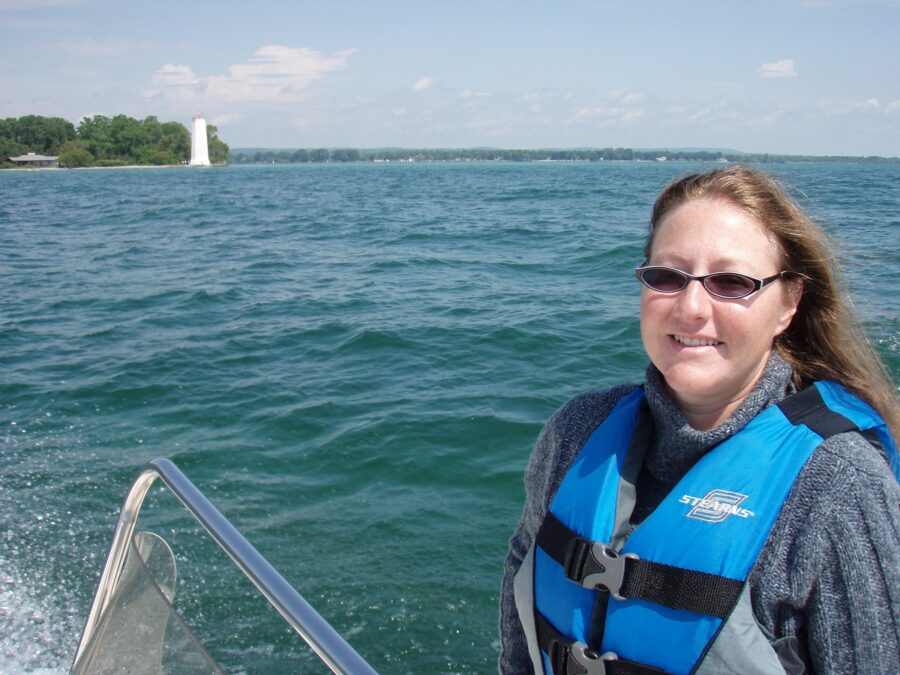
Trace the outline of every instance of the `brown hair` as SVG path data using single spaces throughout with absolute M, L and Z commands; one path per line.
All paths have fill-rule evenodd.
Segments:
M 667 214 L 686 202 L 702 198 L 723 199 L 741 208 L 764 226 L 774 237 L 782 252 L 784 268 L 803 280 L 803 288 L 797 311 L 790 325 L 775 341 L 775 349 L 793 369 L 794 384 L 800 389 L 822 379 L 837 381 L 876 409 L 887 422 L 895 439 L 900 438 L 900 404 L 890 374 L 862 330 L 839 283 L 842 278 L 828 235 L 806 215 L 773 179 L 758 171 L 742 166 L 731 167 L 690 175 L 672 181 L 658 197 L 653 207 L 650 228 L 645 247 L 645 259 L 649 259 L 656 229 Z

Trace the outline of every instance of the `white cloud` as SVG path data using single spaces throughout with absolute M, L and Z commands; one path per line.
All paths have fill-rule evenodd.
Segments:
M 850 106 L 850 111 L 880 111 L 882 107 L 878 99 L 874 98 L 870 98 L 865 101 L 856 103 Z
M 627 105 L 639 103 L 645 101 L 647 97 L 643 94 L 632 91 L 628 89 L 617 89 L 609 92 L 608 97 L 609 101 L 614 101 L 621 105 Z
M 516 101 L 522 103 L 528 103 L 541 102 L 543 98 L 542 94 L 535 92 L 530 92 L 516 97 Z
M 785 59 L 768 63 L 763 63 L 759 68 L 759 72 L 763 78 L 775 78 L 794 77 L 798 76 L 793 59 Z
M 205 93 L 212 99 L 223 101 L 289 102 L 298 100 L 304 90 L 330 72 L 344 69 L 352 51 L 341 52 L 331 57 L 324 57 L 318 52 L 309 48 L 294 48 L 277 45 L 268 45 L 259 49 L 248 62 L 230 66 L 228 75 L 214 76 L 207 79 Z
M 152 81 L 154 85 L 165 87 L 193 87 L 201 83 L 198 77 L 194 74 L 189 66 L 169 64 L 166 64 L 153 75 Z
M 419 92 L 424 91 L 431 87 L 433 81 L 431 77 L 423 77 L 414 83 L 413 87 L 413 91 Z
M 214 125 L 220 127 L 239 122 L 243 119 L 243 115 L 239 114 L 229 113 L 216 116 L 209 121 Z
M 165 64 L 153 74 L 151 80 L 152 88 L 143 90 L 142 94 L 149 98 L 163 98 L 169 100 L 176 100 L 189 101 L 195 98 L 201 89 L 201 80 L 193 72 L 190 67 L 185 65 Z
M 593 123 L 606 127 L 633 121 L 643 116 L 643 111 L 639 110 L 631 110 L 624 108 L 613 106 L 600 105 L 588 108 L 584 107 L 577 109 L 567 121 L 574 124 Z
M 348 59 L 356 50 L 341 51 L 328 58 L 309 48 L 295 48 L 278 45 L 266 45 L 255 52 L 248 62 L 230 65 L 227 75 L 217 75 L 201 78 L 195 75 L 189 66 L 166 64 L 152 76 L 153 88 L 146 90 L 143 95 L 150 97 L 183 98 L 202 95 L 207 102 L 297 102 L 309 86 L 329 73 L 346 68 Z
M 873 97 L 863 101 L 859 101 L 832 108 L 830 111 L 832 114 L 843 115 L 864 113 L 889 114 L 900 111 L 900 100 L 889 101 L 883 103 L 878 99 Z
M 565 121 L 568 124 L 579 125 L 589 123 L 595 126 L 606 127 L 611 127 L 628 124 L 644 116 L 647 112 L 641 104 L 647 99 L 645 95 L 625 89 L 618 89 L 609 92 L 604 101 L 594 105 L 582 105 L 576 108 Z
M 680 100 L 664 107 L 660 112 L 660 126 L 666 130 L 679 129 L 748 129 L 767 124 L 767 116 L 773 114 L 771 109 L 762 103 L 746 99 L 701 98 L 701 99 Z M 781 111 L 776 115 L 783 115 Z
M 150 79 L 151 87 L 143 90 L 141 94 L 147 98 L 161 98 L 171 101 L 189 102 L 195 99 L 201 90 L 201 81 L 194 73 L 189 66 L 179 66 L 172 63 L 168 63 L 156 71 Z
M 763 126 L 770 126 L 775 124 L 780 121 L 784 114 L 784 110 L 774 110 L 764 115 L 760 120 L 760 124 Z

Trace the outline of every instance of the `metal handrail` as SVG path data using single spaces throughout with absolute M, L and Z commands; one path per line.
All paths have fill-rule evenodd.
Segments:
M 372 675 L 376 672 L 344 639 L 278 572 L 208 500 L 169 459 L 159 458 L 149 462 L 135 481 L 124 502 L 116 527 L 109 555 L 87 620 L 73 665 L 74 670 L 83 655 L 99 620 L 109 601 L 124 564 L 128 543 L 131 539 L 141 506 L 151 485 L 159 477 L 214 540 L 327 666 L 335 673 L 360 674 Z

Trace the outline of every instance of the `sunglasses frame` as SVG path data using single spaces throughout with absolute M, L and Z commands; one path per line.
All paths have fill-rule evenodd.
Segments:
M 638 280 L 646 287 L 655 292 L 670 294 L 679 292 L 685 289 L 690 281 L 699 281 L 710 295 L 724 299 L 742 299 L 754 294 L 769 284 L 791 274 L 789 271 L 782 271 L 772 276 L 761 279 L 755 278 L 745 274 L 734 272 L 716 272 L 704 275 L 695 276 L 672 267 L 657 265 L 646 265 L 635 268 L 635 273 Z M 736 296 L 724 295 L 717 293 L 707 286 L 706 280 L 723 275 L 736 276 L 751 282 L 753 287 L 747 293 Z M 644 278 L 644 273 L 654 270 L 662 270 L 675 273 L 684 278 L 684 284 L 679 288 L 672 290 L 661 290 L 650 285 Z

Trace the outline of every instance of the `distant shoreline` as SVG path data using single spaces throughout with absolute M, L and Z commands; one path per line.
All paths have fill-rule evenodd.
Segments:
M 360 149 L 350 148 L 280 149 L 248 147 L 232 149 L 229 154 L 229 164 L 340 163 L 382 163 L 444 161 L 455 162 L 585 162 L 618 161 L 660 162 L 669 161 L 695 161 L 729 163 L 843 162 L 860 163 L 900 163 L 900 157 L 822 155 L 796 155 L 765 153 L 748 153 L 726 149 L 637 149 L 619 147 L 563 149 L 553 148 L 534 149 L 472 148 L 386 148 Z
M 3 171 L 27 172 L 42 171 L 82 171 L 105 170 L 132 169 L 166 169 L 170 168 L 187 169 L 197 169 L 220 168 L 228 164 L 219 164 L 204 166 L 195 166 L 187 164 L 140 165 L 132 164 L 127 165 L 105 166 L 71 167 L 16 167 L 0 168 Z
M 706 151 L 665 153 L 665 151 L 635 151 L 627 149 L 579 150 L 505 150 L 482 148 L 467 150 L 420 149 L 414 150 L 376 150 L 320 149 L 315 151 L 293 150 L 263 150 L 251 148 L 231 151 L 229 163 L 206 166 L 193 166 L 189 164 L 168 164 L 156 165 L 134 164 L 107 166 L 67 167 L 5 167 L 0 170 L 17 172 L 140 169 L 194 169 L 221 168 L 227 166 L 255 166 L 297 164 L 368 164 L 457 163 L 630 163 L 703 162 L 713 164 L 851 163 L 858 164 L 900 164 L 900 157 L 862 156 L 821 156 L 730 153 Z M 315 159 L 297 153 L 317 153 Z M 613 156 L 603 156 L 609 151 Z

